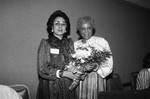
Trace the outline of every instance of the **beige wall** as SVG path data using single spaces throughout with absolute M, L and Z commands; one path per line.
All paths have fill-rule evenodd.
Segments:
M 149 16 L 147 11 L 143 9 L 125 5 L 114 0 L 0 0 L 0 76 L 0 83 L 9 85 L 10 84 L 22 83 L 27 85 L 31 92 L 32 99 L 35 99 L 36 91 L 38 83 L 36 59 L 37 59 L 37 50 L 41 39 L 47 37 L 46 28 L 46 23 L 51 13 L 56 10 L 60 9 L 65 12 L 69 16 L 71 23 L 71 36 L 73 40 L 77 40 L 76 29 L 76 22 L 77 18 L 84 15 L 88 15 L 92 17 L 95 21 L 96 27 L 96 35 L 104 37 L 109 43 L 113 53 L 114 61 L 114 72 L 120 74 L 122 81 L 125 82 L 130 80 L 130 73 L 134 71 L 138 71 L 141 67 L 140 68 L 142 58 L 149 49 L 146 45 L 150 45 L 148 41 L 148 36 L 150 32 L 148 29 L 149 22 L 147 22 Z

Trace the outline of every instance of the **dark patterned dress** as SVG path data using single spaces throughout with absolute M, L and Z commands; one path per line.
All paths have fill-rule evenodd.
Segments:
M 39 99 L 76 99 L 76 93 L 74 92 L 70 92 L 69 89 L 68 89 L 72 82 L 73 81 L 67 78 L 58 78 L 56 75 L 56 71 L 59 70 L 64 70 L 65 66 L 68 62 L 68 58 L 73 48 L 73 41 L 70 39 L 65 39 L 59 40 L 59 39 L 55 37 L 51 37 L 50 39 L 42 39 L 42 40 L 39 47 L 38 52 L 38 60 L 37 58 L 38 66 L 38 70 L 39 82 L 37 94 L 36 98 Z

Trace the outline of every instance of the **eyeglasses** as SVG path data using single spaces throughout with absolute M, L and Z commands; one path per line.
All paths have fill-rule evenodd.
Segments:
M 92 27 L 86 27 L 88 28 L 82 27 L 79 29 L 82 31 L 89 30 L 87 31 L 92 30 Z
M 68 25 L 65 23 L 55 22 L 54 25 L 57 26 L 63 26 L 63 27 Z

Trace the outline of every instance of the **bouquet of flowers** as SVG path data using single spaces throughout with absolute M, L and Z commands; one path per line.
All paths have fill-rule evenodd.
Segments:
M 67 65 L 65 69 L 72 72 L 73 73 L 87 74 L 91 72 L 96 69 L 98 69 L 101 64 L 107 60 L 107 57 L 108 59 L 111 55 L 111 52 L 107 51 L 108 50 L 102 49 L 102 47 L 100 45 L 94 44 L 91 47 L 91 45 L 84 47 L 78 47 L 75 52 L 75 53 L 72 54 L 70 60 L 69 64 Z M 74 79 L 74 80 L 70 87 L 69 88 L 71 91 L 77 87 L 81 79 Z M 87 66 L 91 66 L 90 68 Z

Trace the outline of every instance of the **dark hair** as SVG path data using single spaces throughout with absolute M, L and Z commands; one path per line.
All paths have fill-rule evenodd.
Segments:
M 63 20 L 65 20 L 67 25 L 66 29 L 66 33 L 62 36 L 65 38 L 68 38 L 66 37 L 70 35 L 70 21 L 68 17 L 65 13 L 60 10 L 56 10 L 58 11 L 53 12 L 50 16 L 47 23 L 47 27 L 48 37 L 50 38 L 54 36 L 52 30 L 53 23 L 54 21 L 57 17 L 61 17 L 65 19 Z
M 80 31 L 82 24 L 87 23 L 91 24 L 92 30 L 92 37 L 95 33 L 95 24 L 93 19 L 89 16 L 84 16 L 79 18 L 78 17 L 77 24 L 77 31 L 76 31 L 79 36 L 78 40 L 79 39 L 82 39 L 83 38 L 80 32 Z
M 148 52 L 145 56 L 143 60 L 143 68 L 150 68 L 150 52 Z

